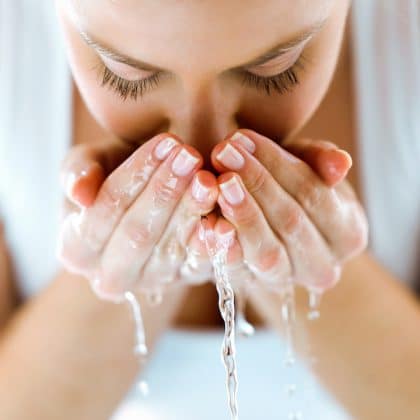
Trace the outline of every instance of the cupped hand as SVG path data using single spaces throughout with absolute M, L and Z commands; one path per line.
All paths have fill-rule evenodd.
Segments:
M 167 133 L 162 133 L 145 143 L 133 152 L 121 144 L 87 144 L 75 146 L 62 163 L 61 181 L 66 192 L 66 198 L 57 246 L 57 256 L 66 268 L 89 279 L 95 292 L 102 298 L 118 301 L 122 299 L 126 291 L 144 290 L 152 291 L 178 283 L 184 275 L 186 281 L 197 281 L 203 276 L 208 278 L 210 268 L 208 259 L 198 263 L 190 270 L 186 270 L 187 250 L 194 255 L 200 254 L 194 247 L 202 245 L 198 237 L 198 223 L 202 215 L 208 214 L 215 207 L 218 194 L 216 178 L 211 172 L 200 170 L 203 163 L 202 157 L 193 147 L 183 144 L 180 139 Z M 182 275 L 180 268 L 183 264 L 184 268 Z
M 242 260 L 241 273 L 247 278 L 256 279 L 273 288 L 278 288 L 292 281 L 319 292 L 324 291 L 334 286 L 339 280 L 343 263 L 366 249 L 368 238 L 368 225 L 365 213 L 349 183 L 344 179 L 351 165 L 351 157 L 331 143 L 306 139 L 287 146 L 287 150 L 269 139 L 251 130 L 243 129 L 238 134 L 215 146 L 211 156 L 213 165 L 221 174 L 217 179 L 220 191 L 218 202 L 225 220 L 214 222 L 215 226 L 224 231 L 235 229 L 236 237 L 228 254 L 228 261 L 236 268 Z

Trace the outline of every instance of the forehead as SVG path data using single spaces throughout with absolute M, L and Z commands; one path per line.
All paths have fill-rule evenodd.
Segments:
M 238 65 L 238 61 L 246 61 L 262 53 L 269 47 L 281 41 L 287 41 L 327 16 L 333 4 L 344 0 L 170 0 L 72 0 L 66 4 L 76 25 L 96 38 L 128 55 L 143 59 L 161 67 L 174 68 L 174 63 L 179 62 L 182 56 L 188 57 L 188 65 L 191 66 L 191 60 L 196 59 L 198 66 L 205 55 L 207 68 L 210 63 L 214 63 L 215 69 L 220 62 L 226 67 Z

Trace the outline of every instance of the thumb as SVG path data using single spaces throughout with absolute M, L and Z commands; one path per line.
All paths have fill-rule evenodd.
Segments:
M 329 187 L 333 187 L 343 180 L 347 175 L 352 165 L 352 159 L 349 153 L 339 148 L 332 142 L 321 140 L 301 139 L 293 142 L 287 145 L 283 145 L 284 148 L 301 159 L 311 167 Z
M 128 145 L 120 140 L 104 141 L 88 144 L 80 144 L 71 148 L 68 153 L 61 163 L 60 172 L 60 181 L 68 199 L 74 203 L 82 207 L 87 207 L 93 204 L 97 194 L 106 177 L 133 152 L 133 146 Z

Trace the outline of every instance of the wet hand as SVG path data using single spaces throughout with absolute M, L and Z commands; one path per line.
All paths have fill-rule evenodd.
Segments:
M 66 192 L 66 197 L 56 255 L 66 268 L 87 277 L 98 295 L 109 300 L 121 300 L 125 291 L 141 289 L 151 291 L 179 283 L 183 278 L 179 272 L 186 259 L 186 249 L 194 253 L 195 244 L 201 244 L 198 238 L 198 221 L 215 207 L 218 191 L 216 179 L 211 172 L 200 170 L 203 160 L 200 154 L 192 147 L 185 145 L 176 137 L 163 133 L 145 143 L 134 152 L 117 143 L 112 144 L 78 145 L 72 149 L 62 164 L 61 180 Z M 185 273 L 186 280 L 202 275 L 206 271 L 200 268 L 199 272 Z M 199 267 L 208 265 L 208 261 Z
M 234 264 L 243 259 L 243 269 L 248 268 L 248 275 L 276 288 L 291 280 L 297 283 L 319 291 L 323 291 L 334 286 L 340 277 L 342 263 L 363 251 L 367 247 L 368 225 L 364 211 L 349 183 L 344 179 L 351 165 L 351 157 L 345 152 L 340 150 L 331 143 L 303 140 L 287 146 L 287 150 L 269 139 L 251 130 L 242 131 L 246 136 L 224 141 L 215 147 L 211 155 L 213 166 L 223 174 L 218 177 L 220 192 L 218 202 L 224 217 L 224 230 L 235 228 L 236 238 L 227 258 Z

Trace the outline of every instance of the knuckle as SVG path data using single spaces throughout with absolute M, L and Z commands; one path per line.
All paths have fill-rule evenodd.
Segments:
M 155 207 L 160 208 L 166 207 L 173 202 L 177 200 L 180 194 L 176 187 L 171 186 L 169 182 L 158 178 L 154 184 L 153 189 L 155 194 L 153 198 Z
M 246 187 L 251 195 L 262 190 L 267 180 L 267 175 L 264 169 L 259 167 L 258 168 L 251 179 L 247 180 L 246 185 Z
M 144 248 L 152 246 L 154 242 L 154 234 L 151 228 L 147 224 L 136 222 L 137 223 L 130 222 L 132 223 L 128 223 L 124 230 L 124 235 L 128 241 L 129 245 L 133 248 L 137 249 L 138 248 Z
M 117 188 L 110 182 L 105 181 L 100 191 L 100 196 L 99 194 L 100 199 L 105 206 L 109 208 L 113 208 L 117 206 L 120 202 L 122 197 L 122 195 L 121 191 Z
M 153 253 L 158 257 L 167 260 L 172 265 L 176 265 L 183 262 L 186 257 L 186 253 L 185 248 L 176 237 L 173 237 L 168 240 L 162 243 L 155 246 Z
M 284 216 L 283 221 L 279 229 L 279 235 L 293 236 L 297 235 L 301 230 L 305 220 L 305 216 L 303 210 L 297 205 L 293 205 L 286 211 Z
M 234 209 L 234 218 L 237 224 L 243 227 L 244 228 L 255 228 L 256 225 L 258 221 L 258 214 L 249 206 L 245 206 L 238 208 Z
M 256 266 L 257 270 L 261 273 L 268 273 L 272 271 L 281 264 L 282 259 L 278 248 L 272 248 L 261 253 L 258 257 Z
M 323 191 L 320 185 L 314 180 L 309 177 L 304 177 L 299 183 L 296 193 L 296 197 L 299 203 L 309 210 L 318 208 L 324 199 Z
M 283 247 L 274 247 L 258 254 L 254 263 L 247 262 L 249 270 L 259 279 L 270 284 L 278 284 L 283 282 L 286 277 L 290 276 L 290 266 Z

